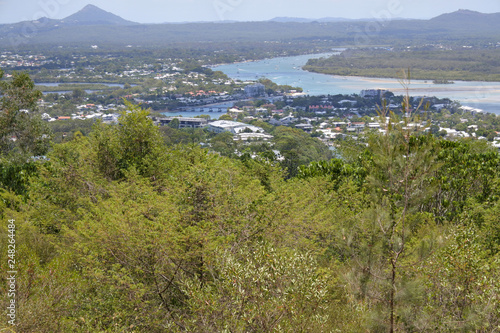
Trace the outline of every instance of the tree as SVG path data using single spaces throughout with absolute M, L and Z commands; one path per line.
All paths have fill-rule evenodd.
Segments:
M 206 332 L 218 332 L 228 328 L 233 332 L 270 332 L 278 330 L 304 332 L 318 332 L 328 321 L 326 301 L 328 290 L 326 279 L 316 273 L 317 268 L 313 255 L 277 249 L 265 244 L 259 243 L 249 247 L 243 247 L 235 253 L 217 250 L 214 262 L 210 265 L 209 272 L 212 278 L 210 282 L 204 283 L 197 278 L 185 279 L 180 286 L 185 294 L 190 296 L 187 301 L 188 311 L 194 315 L 184 321 L 183 325 L 187 331 Z
M 42 95 L 40 91 L 34 89 L 34 84 L 26 73 L 14 73 L 11 81 L 0 81 L 0 123 L 0 154 L 4 156 L 10 155 L 10 158 L 24 159 L 28 156 L 33 155 L 43 155 L 48 151 L 50 142 L 50 131 L 46 123 L 41 120 L 40 116 L 37 112 L 37 101 Z M 4 74 L 0 72 L 0 80 Z
M 29 178 L 35 174 L 37 169 L 33 157 L 47 154 L 50 144 L 51 132 L 47 125 L 41 118 L 37 111 L 37 101 L 41 96 L 41 92 L 34 89 L 34 84 L 26 73 L 14 73 L 12 79 L 8 81 L 0 81 L 0 183 L 3 187 L 13 191 L 18 194 L 26 194 Z M 0 80 L 4 74 L 0 70 Z
M 163 142 L 159 129 L 148 116 L 150 110 L 144 110 L 138 106 L 133 105 L 127 102 L 128 110 L 123 112 L 118 121 L 118 125 L 98 123 L 95 126 L 91 137 L 91 141 L 95 156 L 94 160 L 98 169 L 109 179 L 118 179 L 123 177 L 125 170 L 136 168 L 141 175 L 146 176 L 154 177 L 166 171 L 164 167 L 158 167 L 166 161 L 164 156 L 165 152 L 162 148 Z
M 86 94 L 84 90 L 79 88 L 72 90 L 72 98 L 77 101 L 81 101 L 85 95 Z
M 500 156 L 488 143 L 481 140 L 472 141 L 463 139 L 451 140 L 440 140 L 435 143 L 433 148 L 436 153 L 436 163 L 441 164 L 440 168 L 433 172 L 429 185 L 435 186 L 436 190 L 433 195 L 428 201 L 422 202 L 424 209 L 434 214 L 439 221 L 454 221 L 457 216 L 462 213 L 469 200 L 474 200 L 480 204 L 491 201 L 498 195 L 498 191 L 494 187 L 494 182 L 498 177 L 498 169 L 500 165 Z
M 220 133 L 219 133 L 210 140 L 211 148 L 215 151 L 220 153 L 224 156 L 233 156 L 237 147 L 237 143 L 233 140 L 233 133 L 225 131 Z
M 292 177 L 296 175 L 298 166 L 307 164 L 314 161 L 328 160 L 331 156 L 331 152 L 328 147 L 316 138 L 312 138 L 306 133 L 300 130 L 281 126 L 273 131 L 275 147 L 285 158 L 282 164 L 288 171 L 289 177 Z
M 180 123 L 179 119 L 177 118 L 173 118 L 168 124 L 169 127 L 175 129 L 179 129 Z
M 487 253 L 482 247 L 476 227 L 465 221 L 464 225 L 453 227 L 445 239 L 447 243 L 416 268 L 423 273 L 426 299 L 426 305 L 422 315 L 427 319 L 421 322 L 427 330 L 456 331 L 488 331 L 495 330 L 500 324 L 500 302 L 499 295 L 500 287 L 498 283 L 500 268 L 498 260 L 489 260 Z
M 386 121 L 388 109 L 384 107 L 380 110 L 380 117 L 385 134 L 372 134 L 368 141 L 369 159 L 365 161 L 368 173 L 366 187 L 373 196 L 365 217 L 349 237 L 350 242 L 357 241 L 351 247 L 356 264 L 359 270 L 355 274 L 359 280 L 355 281 L 360 297 L 373 300 L 373 309 L 379 313 L 380 320 L 372 322 L 372 329 L 386 330 L 392 333 L 401 327 L 399 320 L 400 309 L 404 308 L 402 295 L 404 288 L 401 269 L 411 261 L 411 255 L 408 251 L 408 242 L 413 237 L 413 232 L 426 218 L 419 211 L 421 202 L 434 194 L 427 180 L 438 165 L 434 162 L 436 157 L 432 149 L 432 136 L 422 134 L 418 128 L 409 124 L 419 122 L 418 111 L 411 112 L 408 93 L 402 104 L 402 120 L 391 112 L 390 121 Z M 408 84 L 409 71 L 401 82 L 405 88 Z
M 224 114 L 220 116 L 219 119 L 220 120 L 228 120 L 232 121 L 234 119 L 228 114 Z

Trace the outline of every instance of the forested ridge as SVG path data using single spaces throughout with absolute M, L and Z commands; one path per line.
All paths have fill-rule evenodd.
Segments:
M 381 111 L 385 133 L 370 135 L 363 144 L 347 142 L 338 148 L 342 159 L 285 165 L 265 156 L 226 157 L 193 143 L 171 145 L 172 140 L 147 117 L 149 112 L 131 104 L 115 125 L 96 122 L 87 136 L 75 135 L 70 142 L 51 143 L 51 133 L 36 111 L 36 101 L 39 97 L 27 75 L 19 74 L 0 85 L 0 152 L 1 216 L 0 271 L 8 271 L 8 220 L 16 220 L 17 326 L 11 326 L 6 318 L 8 282 L 3 278 L 0 286 L 1 330 L 21 332 L 454 332 L 494 332 L 500 330 L 500 155 L 484 141 L 469 139 L 449 141 L 421 132 L 409 122 L 418 122 L 417 117 L 402 117 Z M 300 143 L 294 144 L 293 152 L 300 155 Z M 401 108 L 409 113 L 407 99 Z M 284 129 L 282 138 L 293 133 Z

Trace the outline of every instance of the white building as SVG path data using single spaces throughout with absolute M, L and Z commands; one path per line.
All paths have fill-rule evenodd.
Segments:
M 390 91 L 383 89 L 368 89 L 366 90 L 362 90 L 360 95 L 364 98 L 371 98 L 380 97 L 380 98 L 386 93 Z
M 262 128 L 255 126 L 235 121 L 221 120 L 210 122 L 207 129 L 215 133 L 230 132 L 234 134 L 237 134 L 246 130 L 255 133 L 263 133 L 264 131 Z

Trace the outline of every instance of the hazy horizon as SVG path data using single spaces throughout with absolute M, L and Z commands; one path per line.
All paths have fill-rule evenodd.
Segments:
M 392 19 L 396 18 L 419 19 L 428 19 L 444 13 L 453 12 L 460 9 L 466 9 L 486 13 L 500 12 L 500 0 L 482 0 L 474 2 L 467 0 L 458 0 L 453 2 L 441 0 L 422 0 L 418 2 L 406 0 L 252 0 L 144 0 L 139 2 L 130 0 L 23 0 L 15 2 L 8 0 L 0 0 L 0 24 L 5 24 L 37 19 L 41 17 L 47 17 L 53 19 L 61 19 L 73 14 L 90 4 L 117 15 L 127 20 L 142 23 L 170 23 L 231 20 L 236 21 L 263 21 L 278 17 L 293 17 L 313 19 L 328 17 L 355 19 Z

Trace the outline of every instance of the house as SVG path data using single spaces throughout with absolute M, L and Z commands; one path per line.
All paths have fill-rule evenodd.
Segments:
M 328 139 L 333 139 L 340 135 L 341 135 L 341 129 L 339 128 L 332 129 L 328 128 L 329 129 L 320 129 L 319 132 L 322 132 L 325 138 Z
M 111 113 L 112 114 L 103 115 L 102 118 L 103 122 L 107 123 L 111 123 L 111 122 L 115 123 L 118 122 L 119 114 Z
M 263 84 L 257 83 L 255 84 L 246 86 L 244 89 L 245 93 L 248 97 L 256 97 L 261 96 L 265 94 L 265 87 Z
M 353 106 L 357 104 L 357 101 L 349 100 L 342 100 L 338 102 L 341 105 L 346 106 L 348 104 L 352 106 Z
M 380 97 L 380 98 L 386 93 L 390 91 L 383 89 L 368 89 L 366 90 L 362 90 L 360 94 L 362 98 L 373 98 Z
M 267 141 L 272 140 L 273 136 L 268 134 L 262 133 L 246 133 L 240 132 L 233 137 L 234 140 L 247 141 Z
M 375 129 L 377 129 L 381 127 L 380 124 L 381 123 L 375 122 L 370 122 L 372 123 L 368 123 L 368 128 Z
M 350 125 L 350 127 L 358 128 L 363 129 L 365 127 L 365 123 L 363 122 L 352 122 Z
M 228 111 L 228 113 L 230 113 L 234 115 L 240 114 L 245 112 L 244 111 L 239 109 L 235 107 L 231 108 Z
M 358 132 L 356 133 L 362 132 L 365 127 L 365 123 L 363 122 L 353 122 L 349 124 L 347 128 L 346 127 L 347 132 Z
M 296 127 L 296 128 L 304 130 L 306 132 L 311 132 L 313 128 L 313 126 L 309 124 L 298 124 L 294 126 Z
M 297 118 L 292 117 L 294 116 L 289 115 L 287 116 L 286 116 L 280 119 L 281 124 L 285 125 L 289 125 L 294 122 L 297 121 Z

